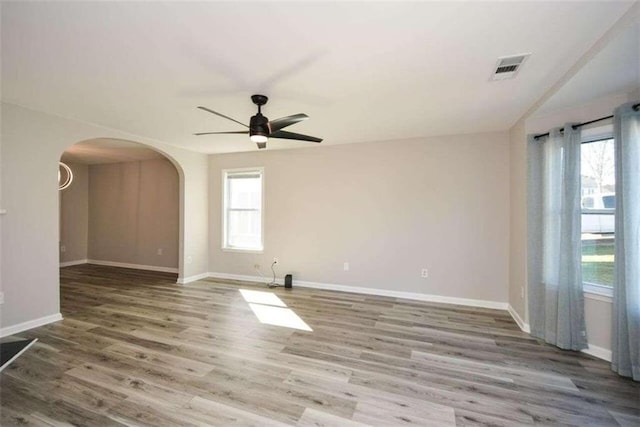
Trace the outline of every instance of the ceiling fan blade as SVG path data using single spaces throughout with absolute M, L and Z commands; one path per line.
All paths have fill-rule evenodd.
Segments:
M 227 119 L 237 123 L 243 126 L 248 128 L 249 126 L 238 121 L 234 119 L 220 113 L 216 112 L 212 110 L 202 106 L 198 106 L 197 108 L 211 113 L 216 115 Z
M 261 142 L 263 143 L 258 142 L 260 143 L 256 143 L 258 147 L 258 149 L 265 149 L 267 144 L 266 142 Z
M 272 133 L 289 126 L 309 118 L 306 114 L 301 113 L 281 118 L 270 121 L 267 125 Z
M 194 133 L 194 135 L 199 136 L 203 135 L 222 134 L 247 134 L 250 132 L 248 131 L 229 131 L 225 132 L 210 132 Z
M 295 133 L 284 131 L 279 130 L 270 134 L 269 137 L 270 138 L 288 139 L 305 141 L 314 142 L 318 142 L 316 143 L 322 142 L 323 139 L 311 136 Z

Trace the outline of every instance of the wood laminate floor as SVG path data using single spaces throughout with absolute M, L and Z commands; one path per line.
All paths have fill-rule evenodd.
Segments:
M 583 354 L 563 351 L 544 344 L 521 332 L 506 312 L 354 294 L 296 288 L 291 291 L 229 281 L 202 280 L 185 285 L 175 285 L 175 275 L 86 265 L 61 269 L 61 301 L 64 320 L 20 334 L 21 338 L 39 338 L 33 347 L 0 374 L 1 425 L 75 425 L 98 426 L 125 425 L 182 426 L 205 425 L 307 426 L 416 425 L 426 426 L 513 425 L 640 426 L 640 385 L 611 372 L 607 363 Z M 239 289 L 274 293 L 311 328 L 311 332 L 260 323 Z M 277 310 L 269 300 L 267 310 Z

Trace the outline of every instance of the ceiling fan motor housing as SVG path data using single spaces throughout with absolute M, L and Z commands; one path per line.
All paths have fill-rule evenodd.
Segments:
M 257 135 L 269 136 L 269 132 L 268 123 L 269 122 L 268 118 L 264 116 L 260 113 L 259 113 L 251 117 L 250 122 L 250 136 Z

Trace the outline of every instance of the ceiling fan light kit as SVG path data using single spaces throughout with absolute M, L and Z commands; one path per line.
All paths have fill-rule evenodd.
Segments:
M 265 135 L 256 133 L 256 134 L 251 135 L 250 138 L 251 141 L 257 143 L 265 143 L 268 141 L 268 137 Z
M 196 136 L 218 134 L 249 134 L 251 141 L 256 143 L 259 149 L 265 149 L 269 138 L 287 139 L 320 143 L 323 139 L 305 135 L 284 131 L 281 129 L 307 119 L 307 115 L 302 113 L 281 118 L 271 121 L 261 113 L 261 107 L 267 103 L 269 97 L 257 94 L 251 96 L 252 102 L 258 106 L 258 113 L 250 118 L 250 124 L 248 125 L 222 114 L 202 106 L 197 107 L 200 109 L 237 123 L 249 129 L 245 131 L 211 132 L 195 133 Z

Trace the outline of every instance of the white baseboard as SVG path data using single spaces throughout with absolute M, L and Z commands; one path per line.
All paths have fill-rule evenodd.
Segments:
M 421 301 L 484 308 L 506 310 L 507 303 L 486 300 L 470 299 L 437 295 L 388 290 L 371 288 L 347 286 L 343 285 L 319 283 L 318 282 L 296 281 L 294 285 L 311 288 L 372 295 L 382 296 Z
M 509 304 L 508 305 L 507 309 L 510 314 L 516 323 L 523 332 L 530 333 L 530 328 L 529 324 L 524 322 L 523 320 L 514 308 Z
M 109 261 L 97 260 L 89 259 L 86 263 L 91 264 L 105 266 L 117 267 L 135 269 L 153 271 L 171 273 L 178 273 L 178 268 L 164 267 L 156 266 L 125 263 Z
M 51 323 L 59 321 L 63 319 L 61 313 L 56 314 L 47 316 L 25 322 L 10 326 L 4 327 L 0 329 L 0 338 L 15 334 L 31 329 Z
M 611 362 L 612 354 L 611 350 L 589 344 L 588 343 L 588 348 L 581 350 L 581 352 L 588 354 L 597 358 L 602 359 L 608 362 Z M 530 334 L 530 326 L 527 322 L 526 324 L 519 315 L 511 305 L 509 305 L 508 310 L 511 315 L 522 331 Z
M 293 281 L 294 286 L 325 290 L 329 290 L 362 294 L 392 297 L 406 299 L 430 302 L 468 306 L 503 310 L 507 309 L 508 304 L 502 302 L 472 299 L 417 293 L 370 288 L 349 286 L 306 281 Z M 264 277 L 213 272 L 209 272 L 209 277 L 263 283 L 268 283 L 272 281 L 271 277 Z M 283 284 L 283 279 L 277 279 L 275 283 Z
M 185 284 L 189 283 L 206 278 L 210 277 L 210 273 L 204 273 L 200 274 L 182 278 L 178 278 L 176 283 L 179 284 Z
M 587 354 L 588 354 L 597 358 L 602 359 L 610 363 L 612 359 L 612 351 L 604 348 L 588 344 L 588 348 L 580 351 Z
M 244 275 L 233 274 L 227 273 L 209 272 L 207 276 L 213 278 L 234 280 L 243 281 L 262 283 L 269 283 L 272 281 L 272 277 L 267 277 Z M 282 284 L 284 283 L 282 279 L 276 279 L 276 284 Z M 299 284 L 296 281 L 295 284 Z
M 78 265 L 86 264 L 90 261 L 87 259 L 82 259 L 80 260 L 76 260 L 64 262 L 61 262 L 59 265 L 61 268 L 66 267 Z

